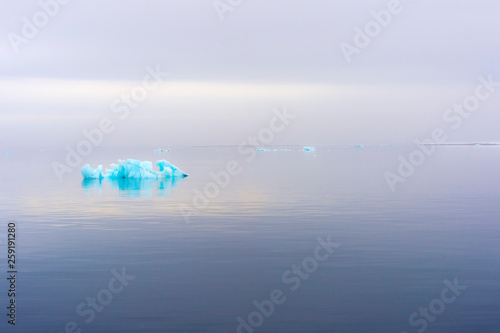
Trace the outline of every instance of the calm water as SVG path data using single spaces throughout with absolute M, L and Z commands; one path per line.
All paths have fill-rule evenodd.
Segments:
M 109 165 L 119 159 L 168 160 L 191 175 L 177 182 L 137 181 L 82 181 L 79 168 L 59 182 L 50 166 L 52 160 L 64 161 L 63 151 L 16 150 L 0 156 L 2 268 L 6 272 L 6 237 L 8 220 L 17 220 L 17 326 L 6 325 L 7 281 L 0 282 L 2 305 L 1 332 L 64 332 L 68 322 L 74 322 L 82 332 L 237 332 L 240 317 L 258 327 L 240 327 L 239 332 L 418 332 L 499 332 L 500 326 L 500 222 L 500 147 L 441 147 L 393 194 L 384 180 L 383 172 L 397 169 L 399 153 L 408 154 L 414 147 L 366 147 L 361 149 L 346 147 L 320 147 L 317 151 L 259 152 L 256 159 L 249 163 L 232 148 L 178 148 L 166 153 L 156 153 L 148 149 L 97 149 L 84 163 Z M 187 221 L 180 208 L 192 206 L 195 193 L 211 181 L 209 173 L 224 170 L 227 162 L 234 159 L 240 162 L 243 171 Z M 319 263 L 311 260 L 318 245 L 318 237 L 332 240 L 340 246 L 316 267 L 308 266 L 309 272 L 292 273 L 293 265 Z M 259 313 L 254 303 L 269 300 L 275 289 L 281 290 L 281 302 L 266 316 Z M 445 294 L 448 304 L 441 301 L 446 280 L 455 281 L 468 287 L 457 296 L 450 291 Z M 432 304 L 437 314 L 415 315 L 413 327 L 408 320 L 420 308 L 428 308 Z M 130 278 L 122 284 L 114 278 L 113 269 L 118 276 L 123 270 Z M 86 302 L 96 297 L 106 304 L 93 308 Z

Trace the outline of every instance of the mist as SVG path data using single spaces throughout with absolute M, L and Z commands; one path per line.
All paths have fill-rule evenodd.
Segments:
M 266 126 L 275 108 L 284 109 L 297 116 L 293 123 L 272 142 L 277 145 L 318 145 L 408 143 L 427 137 L 436 126 L 450 129 L 444 118 L 446 110 L 474 93 L 481 77 L 500 81 L 496 40 L 500 25 L 495 16 L 500 6 L 496 1 L 467 2 L 463 1 L 400 1 L 396 11 L 379 23 L 380 31 L 362 38 L 356 33 L 389 11 L 392 1 L 357 1 L 353 3 L 341 1 L 245 1 L 223 12 L 210 1 L 70 1 L 66 4 L 48 1 L 5 1 L 4 10 L 0 15 L 2 23 L 0 90 L 2 97 L 0 132 L 2 150 L 17 147 L 63 147 L 74 144 L 83 138 L 82 131 L 95 128 L 103 118 L 110 118 L 117 128 L 103 139 L 103 146 L 144 147 L 206 145 L 236 145 Z M 500 94 L 494 90 L 464 121 L 461 127 L 448 133 L 451 141 L 499 141 L 497 126 L 500 116 L 496 111 Z M 157 69 L 166 75 L 158 83 L 149 77 L 151 89 L 132 103 L 127 118 L 115 110 L 123 98 L 143 86 L 145 77 Z M 31 30 L 24 26 L 43 10 L 54 14 L 28 38 L 22 33 Z M 348 44 L 356 48 L 358 52 L 347 55 L 341 46 Z M 355 45 L 364 39 L 365 45 Z

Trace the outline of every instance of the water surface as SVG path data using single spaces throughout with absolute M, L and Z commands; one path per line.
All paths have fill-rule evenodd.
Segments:
M 299 147 L 287 147 L 293 151 L 259 152 L 251 163 L 233 147 L 207 147 L 175 148 L 165 153 L 156 153 L 151 149 L 96 149 L 84 162 L 93 165 L 114 163 L 119 159 L 168 160 L 191 175 L 177 182 L 151 180 L 83 181 L 78 168 L 59 181 L 50 166 L 51 161 L 64 161 L 64 151 L 15 150 L 0 157 L 0 209 L 5 240 L 7 220 L 16 220 L 18 227 L 18 318 L 14 332 L 64 332 L 65 325 L 73 320 L 83 332 L 237 332 L 239 316 L 246 320 L 256 309 L 254 302 L 268 300 L 273 289 L 280 289 L 286 298 L 254 332 L 416 332 L 423 324 L 411 326 L 408 317 L 441 296 L 445 280 L 457 280 L 468 288 L 431 321 L 427 322 L 426 332 L 497 332 L 500 325 L 499 246 L 500 152 L 499 147 L 439 147 L 411 177 L 392 192 L 384 179 L 384 172 L 397 170 L 399 154 L 406 154 L 415 147 L 367 146 L 363 148 L 331 146 L 304 153 Z M 293 290 L 282 278 L 283 274 L 313 255 L 319 238 L 332 238 L 340 246 Z M 86 324 L 89 315 L 79 315 L 75 308 L 108 287 L 113 272 L 123 270 L 135 278 Z M 201 207 L 192 206 L 197 194 L 213 181 L 210 174 L 222 171 L 230 160 L 239 161 L 242 170 Z M 182 207 L 194 207 L 197 213 L 186 219 Z M 4 294 L 8 287 L 5 281 L 0 286 Z M 2 333 L 8 327 L 4 314 Z

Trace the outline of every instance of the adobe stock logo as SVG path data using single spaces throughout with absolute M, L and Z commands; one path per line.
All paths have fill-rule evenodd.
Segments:
M 213 3 L 214 8 L 216 11 L 220 20 L 223 21 L 225 20 L 225 16 L 227 12 L 232 12 L 237 8 L 242 5 L 243 1 L 244 0 L 214 0 Z
M 377 11 L 371 11 L 370 14 L 373 18 L 364 25 L 363 29 L 358 26 L 353 27 L 355 34 L 352 43 L 342 42 L 339 45 L 341 51 L 348 64 L 352 63 L 352 59 L 355 54 L 359 55 L 363 49 L 367 48 L 372 42 L 376 38 L 381 34 L 383 30 L 389 26 L 393 22 L 393 18 L 403 13 L 404 7 L 400 0 L 390 0 L 387 4 L 385 9 Z
M 494 81 L 492 73 L 486 77 L 480 76 L 474 92 L 468 95 L 459 103 L 455 103 L 444 111 L 442 118 L 450 129 L 445 129 L 441 127 L 437 127 L 433 129 L 430 137 L 421 141 L 417 140 L 414 142 L 417 146 L 407 157 L 398 155 L 399 165 L 396 172 L 388 171 L 384 173 L 384 177 L 391 191 L 395 193 L 397 184 L 406 182 L 409 178 L 415 174 L 416 170 L 424 164 L 437 151 L 437 145 L 446 143 L 448 139 L 448 132 L 459 130 L 462 126 L 464 120 L 468 119 L 478 112 L 483 103 L 490 99 L 500 86 L 500 81 Z
M 233 178 L 239 175 L 244 171 L 245 165 L 251 163 L 257 156 L 256 148 L 263 145 L 267 145 L 274 141 L 276 135 L 284 131 L 289 124 L 296 118 L 296 115 L 289 113 L 285 106 L 282 110 L 274 109 L 272 118 L 268 121 L 268 126 L 261 128 L 255 135 L 251 135 L 239 144 L 237 151 L 240 156 L 246 156 L 245 163 L 235 160 L 228 161 L 224 169 L 217 172 L 210 172 L 209 175 L 212 180 L 208 182 L 200 189 L 197 187 L 193 189 L 192 205 L 180 204 L 179 209 L 187 225 L 190 223 L 190 217 L 197 216 L 210 204 L 211 200 L 215 199 L 220 194 L 222 190 L 229 186 Z
M 126 273 L 126 268 L 122 267 L 121 272 L 114 269 L 111 272 L 113 277 L 109 279 L 106 287 L 100 289 L 94 297 L 87 297 L 85 301 L 80 303 L 76 308 L 76 314 L 80 317 L 85 317 L 84 321 L 79 323 L 79 322 L 71 320 L 64 325 L 64 331 L 59 331 L 62 333 L 80 333 L 84 331 L 93 331 L 91 330 L 86 330 L 84 326 L 93 322 L 98 314 L 104 311 L 106 307 L 110 305 L 114 299 L 115 296 L 123 292 L 128 285 L 129 287 L 129 282 L 135 280 L 135 276 L 130 275 Z
M 444 313 L 446 308 L 457 300 L 457 298 L 469 287 L 459 284 L 458 278 L 455 278 L 453 283 L 448 280 L 443 281 L 446 287 L 442 289 L 439 297 L 431 301 L 427 307 L 420 307 L 419 310 L 411 314 L 408 321 L 410 325 L 415 328 L 418 333 L 423 333 L 428 327 L 430 323 L 436 321 L 437 317 Z M 406 330 L 399 333 L 408 333 Z
M 91 155 L 95 147 L 100 147 L 106 137 L 112 134 L 117 127 L 117 121 L 107 117 L 103 117 L 99 122 L 97 126 L 90 129 L 83 129 L 81 133 L 85 138 L 80 140 L 74 147 L 67 145 L 65 163 L 54 161 L 51 164 L 53 170 L 59 181 L 63 182 L 63 177 L 66 173 L 70 174 L 78 167 L 82 165 L 84 158 Z M 152 67 L 145 67 L 148 74 L 143 77 L 142 83 L 136 85 L 130 90 L 128 94 L 122 94 L 119 98 L 115 98 L 112 102 L 110 106 L 111 111 L 118 114 L 118 118 L 123 121 L 127 119 L 132 111 L 140 106 L 146 99 L 152 91 L 158 88 L 164 81 L 169 73 L 161 71 L 160 66 L 158 64 L 154 70 Z
M 273 315 L 280 305 L 283 305 L 288 299 L 287 295 L 289 296 L 300 288 L 303 282 L 307 280 L 317 271 L 321 264 L 329 259 L 340 246 L 340 244 L 333 242 L 332 236 L 328 235 L 326 239 L 319 237 L 317 239 L 317 244 L 311 256 L 305 257 L 300 264 L 294 264 L 282 274 L 282 281 L 283 287 L 274 289 L 269 293 L 269 297 L 261 301 L 254 300 L 253 305 L 255 309 L 245 316 L 238 316 L 236 319 L 237 322 L 236 333 L 256 333 L 258 329 L 265 324 L 266 320 Z M 284 288 L 285 285 L 289 288 Z
M 21 19 L 22 22 L 21 33 L 19 34 L 12 32 L 7 33 L 7 38 L 11 46 L 16 54 L 20 52 L 20 46 L 24 44 L 25 45 L 39 34 L 40 30 L 46 27 L 52 19 L 56 17 L 59 13 L 62 5 L 68 4 L 72 0 L 50 0 L 42 1 L 42 0 L 38 2 L 41 9 L 31 16 L 31 20 L 24 16 Z

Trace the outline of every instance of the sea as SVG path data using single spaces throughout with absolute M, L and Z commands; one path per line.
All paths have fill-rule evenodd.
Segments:
M 72 333 L 162 333 L 291 332 L 302 333 L 445 333 L 500 333 L 500 146 L 445 146 L 427 147 L 372 144 L 321 146 L 305 151 L 302 146 L 248 147 L 169 147 L 168 151 L 157 152 L 154 148 L 96 148 L 82 159 L 68 158 L 66 150 L 20 148 L 0 153 L 0 268 L 5 277 L 0 284 L 1 332 Z M 102 179 L 84 180 L 79 170 L 85 164 L 106 166 L 127 159 L 150 161 L 167 160 L 190 175 L 183 179 Z

